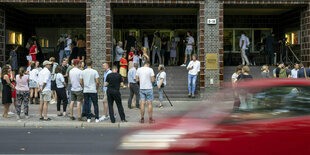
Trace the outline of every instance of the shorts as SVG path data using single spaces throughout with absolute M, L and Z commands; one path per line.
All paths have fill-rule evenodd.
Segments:
M 42 91 L 44 92 L 40 92 L 40 100 L 43 101 L 47 102 L 51 101 L 51 91 Z
M 119 72 L 122 77 L 127 77 L 127 69 L 126 69 L 122 67 L 120 67 L 120 71 Z
M 37 88 L 37 82 L 33 80 L 30 80 L 29 83 L 29 88 Z
M 70 56 L 70 52 L 72 51 L 68 50 L 65 50 L 64 55 L 64 57 L 69 57 Z
M 83 100 L 83 92 L 81 91 L 71 91 L 71 101 L 75 101 L 80 102 Z
M 108 99 L 106 91 L 104 91 L 103 102 L 108 103 Z
M 140 100 L 153 101 L 154 96 L 153 91 L 153 89 L 140 89 Z
M 193 50 L 191 49 L 186 49 L 185 52 L 186 55 L 191 55 Z

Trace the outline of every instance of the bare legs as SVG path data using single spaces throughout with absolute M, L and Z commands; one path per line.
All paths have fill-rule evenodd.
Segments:
M 30 101 L 31 99 L 30 103 L 36 103 L 36 98 L 37 100 L 38 96 L 37 88 L 31 88 L 30 91 Z
M 7 118 L 8 116 L 9 108 L 12 103 L 6 103 L 8 104 L 4 104 L 4 108 L 3 117 Z
M 41 99 L 39 108 L 40 118 L 48 119 L 47 115 L 48 105 L 49 102 L 47 101 L 42 101 Z
M 81 118 L 81 102 L 77 102 L 77 107 L 78 117 Z M 70 108 L 70 112 L 72 118 L 73 116 L 74 102 L 76 101 L 71 101 Z
M 142 100 L 141 103 L 140 108 L 141 116 L 141 120 L 144 120 L 145 106 L 146 101 L 144 100 Z M 150 101 L 146 102 L 148 103 L 148 112 L 149 118 L 151 121 L 152 117 L 152 102 Z M 141 123 L 143 123 L 142 121 Z

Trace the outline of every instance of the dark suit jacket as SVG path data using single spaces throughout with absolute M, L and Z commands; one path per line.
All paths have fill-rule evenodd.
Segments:
M 310 77 L 310 69 L 308 68 L 300 68 L 297 73 L 297 77 L 300 78 L 305 78 L 305 76 L 304 69 L 306 72 L 307 77 Z

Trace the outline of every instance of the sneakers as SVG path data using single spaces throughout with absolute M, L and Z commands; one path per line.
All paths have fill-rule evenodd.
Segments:
M 103 115 L 99 120 L 100 121 L 101 121 L 107 120 L 111 117 Z
M 91 119 L 87 119 L 87 122 L 90 123 L 91 121 Z
M 11 112 L 8 112 L 9 115 L 14 115 L 16 113 L 9 111 Z
M 26 115 L 25 118 L 28 119 L 31 117 L 28 115 Z
M 186 67 L 186 64 L 182 64 L 181 67 Z
M 100 122 L 99 119 L 95 119 L 95 122 L 98 123 Z
M 50 102 L 50 104 L 55 104 L 56 102 L 53 98 Z

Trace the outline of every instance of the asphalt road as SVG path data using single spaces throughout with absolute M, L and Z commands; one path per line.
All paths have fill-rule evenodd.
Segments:
M 118 138 L 121 134 L 123 130 L 117 129 L 95 129 L 97 128 L 90 129 L 76 128 L 68 129 L 51 128 L 47 129 L 41 128 L 0 128 L 0 154 L 116 154 L 114 149 L 118 143 Z

